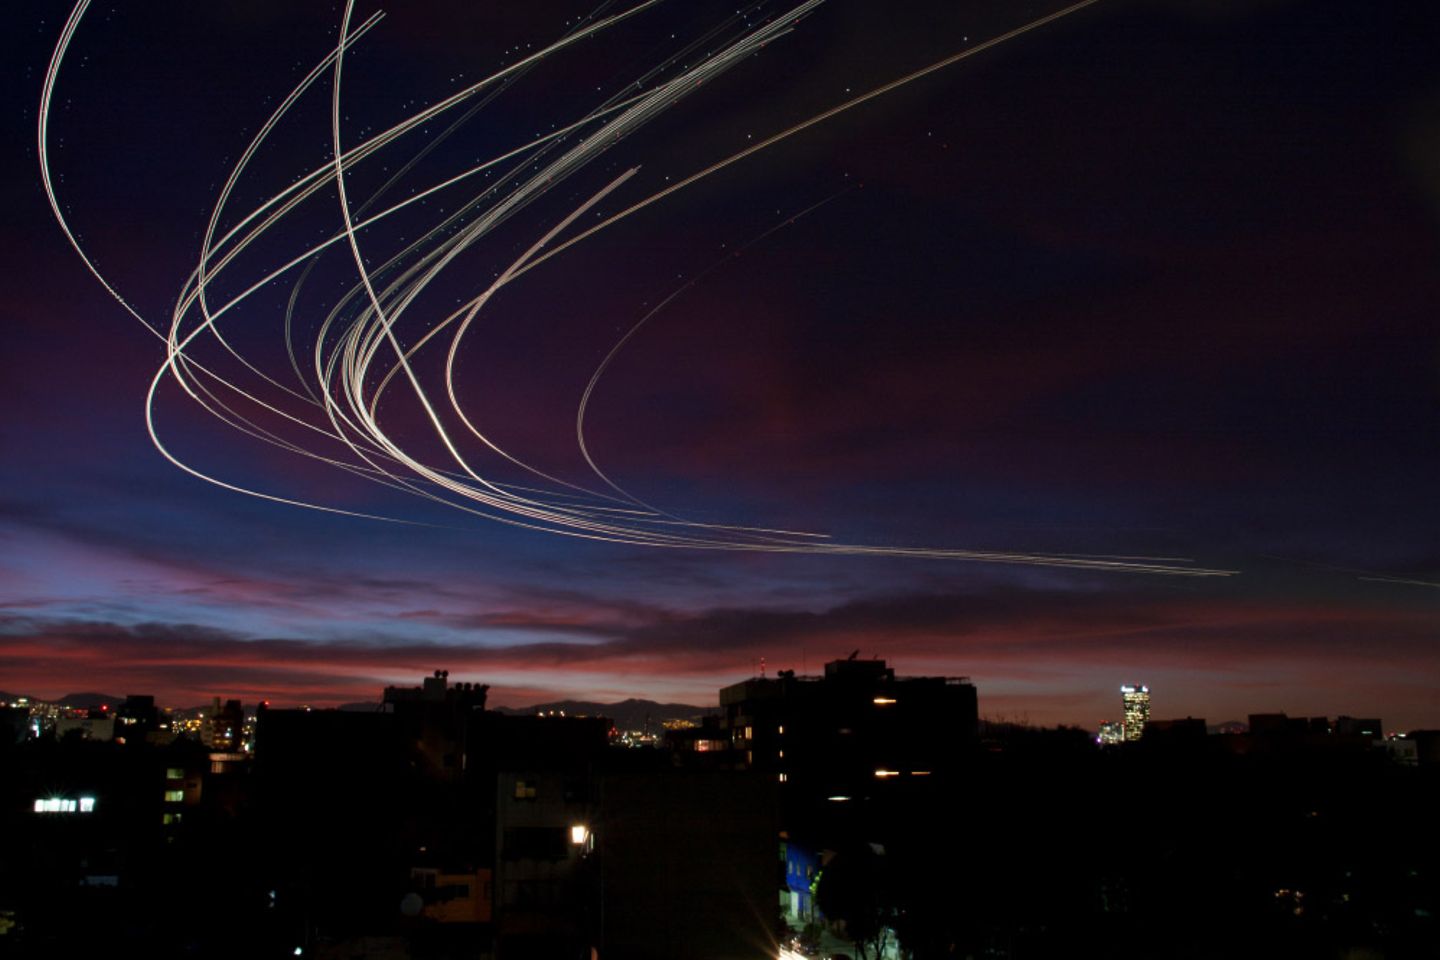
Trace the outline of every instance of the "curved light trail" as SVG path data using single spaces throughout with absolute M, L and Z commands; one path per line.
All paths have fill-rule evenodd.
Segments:
M 804 0 L 772 10 L 767 2 L 753 2 L 611 92 L 582 115 L 551 124 L 550 130 L 392 198 L 390 194 L 448 137 L 531 72 L 661 2 L 642 1 L 611 15 L 586 18 L 551 44 L 357 142 L 347 142 L 343 125 L 348 55 L 361 39 L 380 34 L 381 13 L 357 20 L 353 0 L 344 3 L 338 40 L 280 102 L 240 155 L 216 196 L 193 265 L 166 320 L 145 317 L 100 271 L 74 234 L 56 193 L 49 142 L 52 104 L 62 67 L 91 1 L 79 0 L 64 26 L 43 82 L 37 136 L 43 186 L 58 224 L 88 270 L 120 304 L 166 346 L 145 398 L 146 425 L 155 448 L 181 470 L 222 488 L 267 500 L 348 515 L 409 522 L 250 487 L 203 472 L 167 446 L 155 419 L 162 389 L 171 383 L 204 412 L 254 440 L 417 497 L 497 522 L 580 539 L 660 548 L 947 559 L 1205 577 L 1232 572 L 1198 567 L 1186 559 L 1031 553 L 839 543 L 820 533 L 694 521 L 651 505 L 628 492 L 603 471 L 585 437 L 585 417 L 596 387 L 616 356 L 654 316 L 687 293 L 726 259 L 689 279 L 645 314 L 613 345 L 584 386 L 575 419 L 575 441 L 592 475 L 588 480 L 551 475 L 500 446 L 462 401 L 455 370 L 463 342 L 482 342 L 481 315 L 499 291 L 557 257 L 638 212 L 713 174 L 855 107 L 1098 2 L 1082 0 L 812 115 L 601 217 L 595 208 L 634 189 L 638 166 L 621 171 L 542 230 L 480 292 L 439 316 L 422 298 L 466 256 L 614 147 L 740 63 L 803 25 L 824 0 Z M 234 211 L 237 188 L 297 106 L 328 85 L 330 155 L 249 210 Z M 290 286 L 283 303 L 282 342 L 264 353 L 250 350 L 261 295 L 283 281 Z M 323 263 L 333 269 L 337 252 L 348 255 L 349 286 L 317 314 L 300 292 Z M 432 221 L 402 247 L 379 229 L 393 218 L 411 221 L 424 212 Z M 367 193 L 351 185 L 358 168 L 373 169 L 381 156 L 398 171 Z M 382 405 L 392 397 L 415 404 L 421 429 L 382 416 Z M 320 243 L 294 226 L 319 214 L 335 225 Z M 829 201 L 823 200 L 784 219 L 746 247 Z M 296 341 L 306 325 L 317 328 L 312 342 Z

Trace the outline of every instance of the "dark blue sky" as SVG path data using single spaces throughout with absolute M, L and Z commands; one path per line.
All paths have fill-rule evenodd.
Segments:
M 9 279 L 0 376 L 0 688 L 51 695 L 86 687 L 196 701 L 217 694 L 322 702 L 355 699 L 434 667 L 493 684 L 500 703 L 565 694 L 706 700 L 757 665 L 809 669 L 858 647 L 909 672 L 967 673 L 978 682 L 983 712 L 1092 725 L 1114 713 L 1120 681 L 1149 682 L 1160 714 L 1229 719 L 1254 710 L 1382 715 L 1391 727 L 1440 725 L 1440 449 L 1440 79 L 1438 14 L 1416 4 L 1102 2 L 839 116 L 646 209 L 505 288 L 480 316 L 483 335 L 460 356 L 458 391 L 496 441 L 557 476 L 580 479 L 574 411 L 591 371 L 649 307 L 707 268 L 609 367 L 587 417 L 587 440 L 609 475 L 647 502 L 693 519 L 825 532 L 852 544 L 1188 558 L 1238 575 L 1210 580 L 948 561 L 671 550 L 578 541 L 445 511 L 260 444 L 197 412 L 172 385 L 156 407 L 162 434 L 196 467 L 269 493 L 420 522 L 391 525 L 267 503 L 206 485 L 164 462 L 144 432 L 144 393 L 165 352 L 87 273 L 46 206 L 35 149 L 36 103 L 68 6 L 27 3 L 5 43 L 10 76 L 3 246 Z M 87 12 L 55 88 L 51 166 L 65 214 L 105 277 L 145 315 L 167 324 L 228 171 L 276 103 L 337 41 L 340 11 L 328 4 L 99 6 Z M 876 4 L 830 0 L 780 38 L 674 107 L 460 257 L 415 310 L 434 317 L 476 292 L 562 216 L 633 164 L 641 171 L 597 208 L 608 214 L 796 121 L 1055 9 L 1055 4 Z M 494 14 L 482 4 L 423 4 L 391 10 L 346 60 L 344 134 L 355 143 L 562 34 L 585 7 L 557 3 Z M 425 157 L 396 189 L 401 196 L 580 115 L 735 9 L 673 0 L 539 64 Z M 302 102 L 237 188 L 233 210 L 248 209 L 329 159 L 329 81 Z M 227 330 L 267 370 L 277 362 L 288 282 L 264 289 Z M 249 277 L 335 227 L 334 192 L 235 267 Z M 342 258 L 321 263 L 296 300 L 303 337 L 351 283 Z M 441 199 L 366 238 L 396 248 L 449 209 Z M 386 421 L 424 452 L 433 447 L 403 404 Z M 361 198 L 394 171 L 358 168 L 351 189 Z

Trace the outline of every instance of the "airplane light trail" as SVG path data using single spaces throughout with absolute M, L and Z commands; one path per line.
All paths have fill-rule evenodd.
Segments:
M 44 189 L 56 221 L 85 266 L 117 301 L 167 347 L 145 397 L 145 420 L 153 446 L 180 470 L 227 490 L 289 505 L 366 518 L 413 522 L 249 487 L 203 471 L 182 457 L 161 436 L 156 415 L 163 387 L 173 382 L 203 412 L 256 441 L 387 487 L 488 520 L 574 538 L 671 549 L 929 558 L 1200 577 L 1228 576 L 1232 571 L 1197 567 L 1188 559 L 842 544 L 821 533 L 689 520 L 633 496 L 602 471 L 585 437 L 585 415 L 597 385 L 617 354 L 656 315 L 710 274 L 714 266 L 691 278 L 636 321 L 601 359 L 584 387 L 575 417 L 575 441 L 593 477 L 584 481 L 548 473 L 503 447 L 461 400 L 456 366 L 462 343 L 484 342 L 479 317 L 500 291 L 545 263 L 558 272 L 579 244 L 687 187 L 860 105 L 1099 2 L 1082 0 L 840 102 L 601 216 L 596 207 L 636 187 L 640 166 L 628 165 L 549 224 L 532 229 L 528 243 L 478 292 L 441 316 L 421 299 L 504 226 L 525 228 L 521 215 L 658 118 L 680 108 L 691 95 L 801 28 L 825 0 L 806 0 L 770 13 L 766 3 L 753 3 L 614 88 L 577 116 L 545 118 L 551 128 L 413 188 L 401 199 L 386 196 L 447 138 L 531 73 L 651 10 L 660 0 L 645 0 L 608 17 L 586 18 L 552 43 L 354 143 L 345 138 L 344 121 L 354 48 L 383 35 L 381 12 L 357 20 L 353 0 L 344 5 L 336 41 L 276 107 L 240 155 L 214 198 L 194 265 L 164 322 L 145 317 L 97 268 L 61 211 L 49 144 L 52 111 L 61 69 L 91 3 L 79 0 L 65 23 L 45 76 L 38 115 L 38 152 Z M 329 157 L 308 165 L 238 219 L 232 207 L 254 160 L 328 80 Z M 265 297 L 282 282 L 284 364 L 272 364 L 249 347 Z M 300 287 L 339 250 L 347 255 L 348 286 L 319 310 L 301 306 Z M 392 393 L 419 408 L 421 431 L 381 413 Z M 382 156 L 395 172 L 369 192 L 351 185 L 358 172 L 374 171 Z M 423 214 L 430 219 L 412 240 L 385 233 L 385 226 Z M 332 223 L 319 242 L 295 225 L 319 216 Z M 744 248 L 826 204 L 824 199 L 784 218 Z M 312 343 L 296 342 L 299 313 L 319 323 Z M 444 119 L 449 125 L 434 135 L 426 125 Z

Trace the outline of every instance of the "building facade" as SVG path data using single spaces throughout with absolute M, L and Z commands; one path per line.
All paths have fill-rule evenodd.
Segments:
M 851 658 L 827 663 L 822 677 L 803 677 L 783 670 L 777 678 L 753 678 L 720 690 L 721 727 L 737 765 L 771 774 L 789 790 L 828 796 L 846 796 L 869 792 L 879 783 L 931 776 L 953 768 L 975 741 L 979 722 L 975 687 L 964 677 L 897 677 L 884 661 Z
M 1126 684 L 1121 686 L 1123 713 L 1123 740 L 1128 741 L 1137 741 L 1142 737 L 1150 714 L 1150 693 L 1147 686 L 1142 684 Z

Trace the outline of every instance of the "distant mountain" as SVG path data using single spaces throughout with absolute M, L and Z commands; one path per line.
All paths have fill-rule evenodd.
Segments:
M 597 702 L 569 700 L 538 704 L 522 708 L 495 707 L 496 712 L 512 715 L 532 715 L 538 713 L 563 712 L 567 715 L 602 716 L 610 718 L 620 730 L 641 729 L 648 717 L 653 726 L 668 720 L 697 718 L 708 713 L 716 712 L 716 708 L 674 703 L 659 703 L 654 701 L 632 698 L 620 702 L 607 704 Z
M 118 707 L 124 701 L 124 697 L 91 692 L 70 693 L 55 701 L 61 706 L 79 709 L 95 709 L 107 704 L 113 709 Z
M 55 701 L 42 701 L 56 703 L 62 706 L 78 709 L 94 709 L 104 705 L 109 705 L 112 709 L 116 708 L 123 702 L 125 698 L 100 693 L 85 692 L 68 694 Z M 0 691 L 0 702 L 13 702 L 23 697 L 29 699 L 33 703 L 39 699 L 34 696 Z
M 349 702 L 331 706 L 311 706 L 316 710 L 335 710 L 345 712 L 379 712 L 383 706 L 381 701 Z M 192 718 L 213 712 L 214 707 L 213 703 L 185 708 L 173 708 L 172 715 L 184 718 Z M 255 714 L 258 701 L 243 701 L 243 706 L 247 715 Z M 298 709 L 298 705 L 290 705 L 276 709 Z

